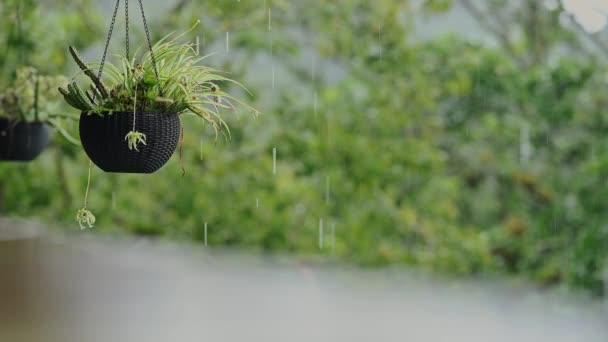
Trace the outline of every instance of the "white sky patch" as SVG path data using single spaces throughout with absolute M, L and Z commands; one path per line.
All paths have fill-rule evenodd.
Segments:
M 591 33 L 599 32 L 605 28 L 608 21 L 608 0 L 563 0 L 564 7 L 569 12 L 574 15 L 575 19 L 582 25 L 585 30 Z

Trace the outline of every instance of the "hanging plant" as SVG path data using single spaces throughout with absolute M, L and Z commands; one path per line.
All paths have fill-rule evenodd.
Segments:
M 127 34 L 126 55 L 120 57 L 120 64 L 108 63 L 104 74 L 105 59 L 120 1 L 117 0 L 103 57 L 99 62 L 85 63 L 73 47 L 69 48 L 70 55 L 91 83 L 84 89 L 75 82 L 59 89 L 68 104 L 80 111 L 80 136 L 83 147 L 92 162 L 106 172 L 131 173 L 153 173 L 162 167 L 170 158 L 177 148 L 182 133 L 180 115 L 194 114 L 213 127 L 217 139 L 220 133 L 229 139 L 230 131 L 221 114 L 221 109 L 234 109 L 236 104 L 243 105 L 257 116 L 257 111 L 221 90 L 218 84 L 224 82 L 238 83 L 224 76 L 219 71 L 199 64 L 204 58 L 197 55 L 193 44 L 178 42 L 182 37 L 196 27 L 198 22 L 188 31 L 178 35 L 170 33 L 152 47 L 141 0 L 139 2 L 149 49 L 143 56 L 129 57 L 128 20 L 128 4 L 126 0 Z M 87 199 L 85 195 L 85 207 L 78 212 L 77 220 L 83 227 L 92 225 L 94 217 L 87 209 Z M 90 173 L 86 184 L 90 184 Z M 92 68 L 99 68 L 95 73 Z
M 76 119 L 67 115 L 61 114 L 62 108 L 61 98 L 55 91 L 56 87 L 68 83 L 63 76 L 41 76 L 36 69 L 31 67 L 21 67 L 16 72 L 16 77 L 12 85 L 0 93 L 0 160 L 7 161 L 30 161 L 36 158 L 48 144 L 50 140 L 49 126 L 53 127 L 67 139 L 77 145 L 76 140 L 69 135 L 63 126 L 63 119 Z

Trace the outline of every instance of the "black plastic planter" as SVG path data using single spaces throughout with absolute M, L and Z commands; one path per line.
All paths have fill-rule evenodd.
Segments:
M 133 129 L 133 112 L 113 112 L 115 113 L 102 115 L 82 113 L 80 119 L 80 138 L 85 151 L 94 164 L 106 172 L 123 173 L 153 173 L 162 167 L 171 157 L 175 151 L 178 144 L 181 132 L 180 118 L 175 114 L 151 113 L 136 113 L 136 131 L 146 134 L 146 145 L 138 144 L 139 151 L 129 149 L 125 137 Z
M 35 160 L 50 142 L 50 133 L 47 125 L 39 122 L 10 121 L 7 119 L 0 119 L 0 160 L 5 161 L 12 161 L 25 162 Z

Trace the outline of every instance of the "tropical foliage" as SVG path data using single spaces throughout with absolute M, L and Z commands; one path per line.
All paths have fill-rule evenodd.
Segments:
M 13 84 L 0 93 L 0 117 L 8 120 L 13 123 L 21 121 L 32 122 L 44 122 L 49 124 L 55 128 L 62 136 L 77 146 L 78 142 L 68 132 L 65 127 L 64 121 L 77 119 L 74 115 L 67 114 L 60 98 L 57 94 L 55 88 L 68 82 L 64 76 L 47 76 L 39 75 L 37 70 L 31 67 L 20 67 L 16 73 L 16 78 Z
M 68 82 L 64 76 L 51 76 L 39 75 L 37 69 L 30 67 L 20 67 L 16 73 L 16 78 L 12 86 L 4 89 L 0 94 L 0 116 L 11 120 L 30 121 L 43 121 L 58 115 L 61 111 L 61 97 L 56 95 L 55 88 Z
M 95 231 L 102 233 L 124 233 L 201 241 L 207 236 L 210 246 L 235 246 L 257 250 L 329 256 L 370 266 L 401 264 L 432 270 L 439 273 L 483 277 L 506 275 L 528 279 L 544 286 L 568 286 L 601 295 L 605 288 L 604 272 L 608 255 L 607 197 L 608 153 L 604 139 L 608 123 L 605 96 L 607 68 L 601 45 L 597 46 L 568 21 L 560 7 L 532 6 L 540 1 L 511 1 L 473 2 L 474 12 L 483 14 L 462 19 L 476 20 L 495 43 L 487 45 L 457 34 L 425 35 L 425 20 L 443 21 L 440 14 L 449 9 L 451 1 L 426 1 L 422 8 L 409 1 L 378 0 L 292 2 L 268 0 L 265 7 L 258 2 L 178 1 L 174 8 L 156 17 L 155 37 L 204 13 L 201 27 L 187 36 L 193 42 L 199 36 L 203 53 L 230 50 L 205 61 L 244 80 L 255 96 L 253 106 L 268 114 L 246 124 L 232 125 L 232 141 L 213 145 L 214 137 L 186 124 L 182 161 L 188 173 L 168 166 L 149 178 L 130 176 L 99 177 L 89 201 L 108 214 L 97 221 Z M 84 157 L 62 146 L 28 166 L 0 166 L 0 210 L 9 215 L 37 216 L 73 228 L 74 195 L 84 189 L 87 170 L 81 167 Z M 326 237 L 323 249 L 318 246 L 320 226 Z M 242 118 L 238 114 L 224 118 L 228 124 Z M 273 174 L 273 151 L 276 147 L 276 170 Z
M 154 45 L 141 59 L 141 63 L 136 63 L 136 58 L 129 60 L 123 56 L 119 67 L 108 62 L 104 76 L 111 83 L 107 87 L 93 70 L 99 63 L 87 65 L 83 62 L 74 48 L 70 46 L 70 52 L 76 63 L 92 82 L 89 90 L 83 91 L 75 81 L 66 88 L 59 88 L 65 99 L 71 106 L 85 113 L 102 115 L 130 111 L 178 114 L 188 112 L 197 115 L 213 126 L 216 135 L 220 132 L 231 132 L 222 117 L 219 109 L 235 109 L 233 102 L 240 102 L 220 89 L 218 83 L 223 82 L 239 83 L 220 75 L 216 70 L 199 64 L 206 58 L 196 56 L 196 51 L 191 43 L 181 44 L 177 41 L 184 34 L 166 36 Z M 137 142 L 145 143 L 145 137 L 135 131 L 127 138 L 130 145 L 136 148 Z M 258 112 L 250 108 L 254 114 Z

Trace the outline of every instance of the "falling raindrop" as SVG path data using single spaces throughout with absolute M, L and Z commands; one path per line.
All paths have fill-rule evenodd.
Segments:
M 319 220 L 319 228 L 318 226 L 319 234 L 319 249 L 323 249 L 323 245 L 324 241 L 323 239 L 324 235 L 323 228 L 323 220 L 321 217 Z
M 530 159 L 532 152 L 532 148 L 530 140 L 529 129 L 529 125 L 524 122 L 520 128 L 520 163 L 523 165 L 527 165 Z
M 268 31 L 272 31 L 272 8 L 268 8 Z
M 256 198 L 256 208 L 259 208 L 259 198 Z
M 313 94 L 313 108 L 314 116 L 315 120 L 317 118 L 318 108 L 318 95 L 316 91 Z
M 200 38 L 198 35 L 196 38 L 196 54 L 197 56 L 200 55 Z
M 270 54 L 271 60 L 274 59 L 274 48 L 273 35 L 271 31 L 269 35 Z M 271 70 L 272 76 L 272 89 L 276 88 L 275 87 L 275 67 L 273 62 Z
M 274 55 L 274 37 L 271 31 L 269 34 L 269 41 L 270 51 L 271 59 Z
M 382 60 L 384 55 L 384 52 L 382 38 L 382 29 L 380 26 L 378 29 L 378 37 L 380 48 L 381 46 L 380 53 L 380 60 Z
M 273 175 L 276 175 L 277 168 L 276 163 L 277 151 L 276 147 L 273 147 Z
M 200 159 L 202 162 L 204 154 L 204 149 L 203 140 L 201 137 L 200 144 Z
M 608 267 L 607 265 L 604 269 L 603 275 L 604 283 L 604 293 L 608 293 Z M 608 299 L 606 299 L 605 302 L 606 307 L 608 307 Z
M 204 224 L 204 246 L 207 246 L 208 242 L 208 226 L 206 221 Z
M 228 30 L 226 33 L 226 53 L 229 53 L 230 49 L 230 33 Z
M 116 192 L 114 191 L 112 192 L 111 201 L 111 207 L 112 211 L 114 211 L 116 207 Z
M 552 209 L 552 227 L 553 231 L 557 231 L 557 217 L 555 205 Z
M 330 175 L 326 176 L 325 193 L 325 197 L 326 203 L 329 203 L 330 199 Z
M 335 252 L 335 223 L 332 223 L 331 226 L 331 251 L 333 255 Z

